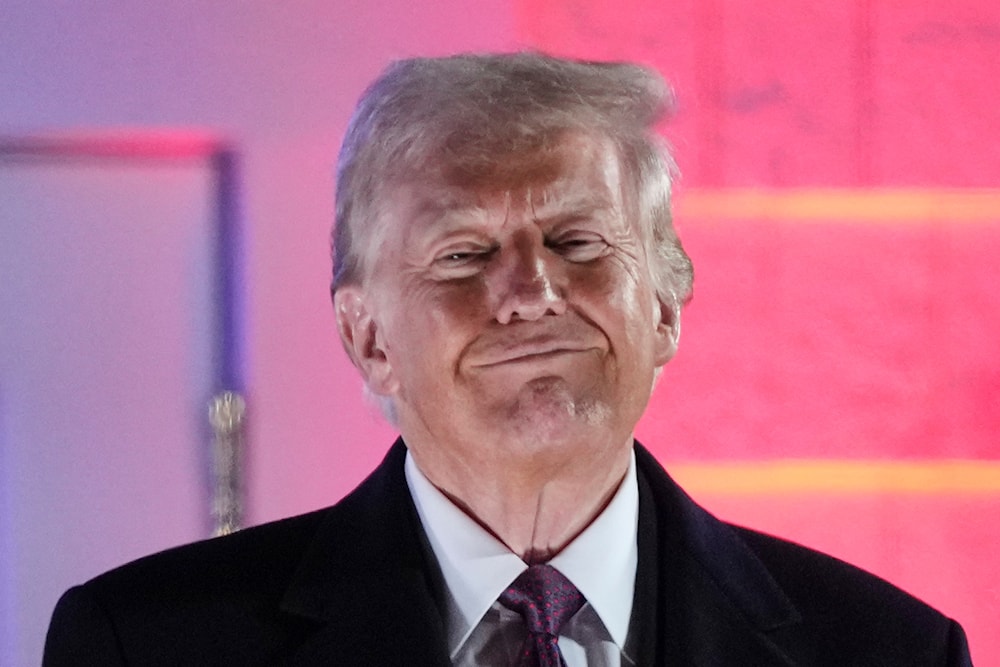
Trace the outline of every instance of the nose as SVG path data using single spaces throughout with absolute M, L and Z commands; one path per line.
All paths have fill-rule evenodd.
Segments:
M 496 320 L 503 325 L 518 320 L 532 321 L 548 315 L 560 315 L 566 311 L 566 304 L 558 276 L 557 258 L 551 257 L 541 238 L 522 238 L 505 251 L 493 280 L 493 290 L 496 297 Z

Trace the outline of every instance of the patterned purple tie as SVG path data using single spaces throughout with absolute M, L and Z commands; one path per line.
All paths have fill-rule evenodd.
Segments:
M 583 605 L 585 601 L 578 589 L 563 575 L 550 565 L 533 565 L 523 572 L 499 597 L 499 601 L 505 606 L 521 614 L 528 629 L 528 635 L 520 651 L 519 667 L 566 667 L 558 645 L 559 630 L 563 622 L 573 616 Z

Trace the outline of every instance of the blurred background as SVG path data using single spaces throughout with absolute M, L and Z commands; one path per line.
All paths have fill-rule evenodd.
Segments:
M 395 435 L 362 399 L 360 383 L 339 347 L 328 297 L 333 161 L 350 112 L 364 86 L 393 58 L 529 48 L 575 57 L 637 60 L 659 69 L 677 90 L 677 114 L 664 128 L 683 172 L 676 199 L 676 222 L 697 269 L 695 297 L 685 314 L 680 353 L 665 372 L 637 435 L 695 497 L 721 516 L 831 552 L 890 579 L 964 623 L 977 665 L 1000 665 L 1000 444 L 1000 141 L 1000 5 L 984 0 L 769 2 L 730 0 L 503 0 L 411 2 L 388 0 L 115 3 L 89 0 L 5 0 L 0 6 L 0 665 L 37 665 L 51 608 L 63 589 L 140 555 L 212 534 L 212 396 L 227 389 L 246 398 L 245 430 L 242 437 L 241 489 L 246 525 L 331 505 L 359 482 L 382 457 Z

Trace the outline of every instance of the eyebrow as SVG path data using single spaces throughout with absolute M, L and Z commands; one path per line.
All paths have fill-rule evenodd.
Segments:
M 483 214 L 488 208 L 476 204 L 471 197 L 441 192 L 436 196 L 423 197 L 410 211 L 410 221 L 419 224 L 408 224 L 403 232 L 406 245 L 412 250 L 422 249 L 441 242 L 450 236 L 468 232 L 474 233 L 486 225 L 469 222 L 484 218 Z
M 484 207 L 478 204 L 474 195 L 460 191 L 456 192 L 450 189 L 442 189 L 428 191 L 420 197 L 419 201 L 412 211 L 412 217 L 419 219 L 429 218 L 440 219 L 455 215 L 484 210 Z
M 552 203 L 548 206 L 544 203 L 532 207 L 533 219 L 539 222 L 561 222 L 586 217 L 596 212 L 611 211 L 616 209 L 615 203 L 607 197 L 597 194 L 589 193 L 584 196 L 568 199 L 554 198 Z M 549 212 L 548 208 L 555 208 Z
M 425 229 L 435 239 L 440 239 L 452 233 L 476 230 L 480 225 L 474 223 L 490 208 L 480 203 L 476 194 L 465 191 L 441 190 L 422 197 L 411 212 L 411 219 L 425 222 Z M 562 197 L 554 196 L 549 199 L 549 203 L 542 202 L 532 206 L 531 213 L 533 221 L 537 224 L 551 226 L 589 217 L 597 213 L 616 210 L 614 200 L 603 193 L 589 192 L 581 195 Z

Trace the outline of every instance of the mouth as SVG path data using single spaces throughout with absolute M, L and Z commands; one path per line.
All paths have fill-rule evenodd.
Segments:
M 573 343 L 561 342 L 550 342 L 546 343 L 528 343 L 494 351 L 481 357 L 473 366 L 477 368 L 488 368 L 507 365 L 513 365 L 543 363 L 591 351 L 593 348 Z

